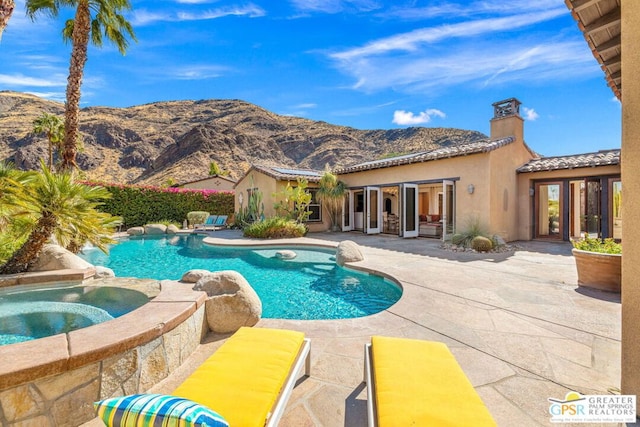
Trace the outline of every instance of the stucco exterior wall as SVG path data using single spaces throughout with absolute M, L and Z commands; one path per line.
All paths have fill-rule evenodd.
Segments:
M 640 327 L 640 287 L 638 283 L 640 276 L 640 200 L 636 188 L 640 189 L 640 81 L 637 77 L 640 73 L 640 2 L 636 0 L 621 0 L 621 42 L 623 87 L 622 112 L 622 174 L 624 194 L 629 196 L 624 199 L 622 210 L 625 223 L 623 230 L 622 287 L 622 393 L 640 395 Z
M 533 209 L 533 198 L 530 194 L 530 190 L 534 185 L 534 181 L 540 180 L 581 179 L 592 176 L 619 175 L 621 171 L 620 165 L 613 165 L 609 166 L 600 166 L 596 169 L 592 168 L 583 168 L 569 169 L 523 173 L 517 175 L 518 220 L 516 240 L 528 240 L 532 239 L 533 227 L 532 221 Z M 624 205 L 628 203 L 628 199 L 624 199 Z M 627 188 L 626 181 L 623 188 Z M 625 218 L 625 224 L 629 220 Z
M 482 223 L 488 226 L 491 222 L 489 215 L 489 153 L 480 153 L 471 155 L 405 165 L 396 166 L 340 175 L 339 178 L 351 188 L 367 186 L 382 186 L 392 184 L 430 181 L 455 180 L 456 211 L 455 223 L 457 227 L 464 227 L 467 222 L 475 217 Z M 430 195 L 429 205 L 431 213 L 436 213 L 437 196 Z M 469 184 L 474 184 L 474 194 L 469 194 L 467 189 Z
M 228 180 L 223 178 L 217 177 L 213 177 L 194 182 L 187 183 L 181 186 L 182 188 L 191 189 L 209 189 L 221 191 L 234 191 L 234 182 Z
M 264 213 L 265 217 L 271 217 L 277 214 L 274 206 L 280 199 L 277 195 L 283 191 L 289 182 L 292 186 L 297 185 L 297 181 L 281 181 L 276 179 L 257 170 L 252 170 L 236 184 L 235 189 L 236 194 L 235 199 L 235 213 L 240 210 L 239 195 L 243 193 L 243 204 L 246 208 L 248 201 L 248 189 L 257 188 L 262 192 L 262 202 L 264 205 Z M 319 232 L 328 230 L 330 227 L 330 219 L 326 210 L 323 205 L 321 214 L 322 222 L 307 222 L 306 224 L 310 232 Z M 308 188 L 314 188 L 318 185 L 314 183 L 309 183 Z

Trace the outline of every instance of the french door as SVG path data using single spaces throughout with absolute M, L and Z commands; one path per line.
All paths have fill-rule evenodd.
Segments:
M 455 228 L 455 192 L 454 181 L 447 180 L 443 180 L 443 190 L 442 213 L 442 238 L 446 241 L 449 235 L 453 235 Z
M 376 234 L 381 233 L 382 225 L 382 200 L 380 187 L 365 187 L 365 229 L 365 234 Z
M 419 231 L 418 224 L 419 226 L 418 197 L 418 186 L 415 184 L 404 184 L 401 186 L 402 190 L 401 204 L 402 210 L 402 237 L 407 238 L 418 237 Z
M 563 239 L 563 214 L 564 210 L 563 203 L 563 187 L 562 182 L 549 182 L 547 183 L 536 183 L 535 188 L 535 206 L 534 210 L 536 213 L 536 238 L 546 238 Z
M 354 229 L 353 219 L 354 207 L 354 190 L 348 190 L 345 195 L 345 198 L 343 199 L 342 214 L 342 231 L 350 231 Z

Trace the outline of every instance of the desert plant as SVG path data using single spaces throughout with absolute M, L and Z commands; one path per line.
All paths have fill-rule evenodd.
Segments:
M 275 198 L 280 200 L 274 204 L 275 210 L 281 215 L 287 218 L 292 219 L 301 224 L 308 218 L 311 213 L 308 208 L 313 196 L 307 191 L 308 181 L 302 178 L 297 178 L 297 186 L 291 186 L 290 182 L 281 192 L 273 194 L 274 199 Z
M 346 190 L 347 190 L 346 184 L 342 181 L 326 167 L 322 177 L 319 182 L 319 187 L 317 193 L 318 199 L 323 203 L 329 214 L 331 222 L 332 229 L 338 228 L 340 221 L 340 214 Z
M 471 240 L 471 248 L 479 252 L 485 252 L 489 251 L 493 248 L 493 244 L 492 240 L 484 236 L 478 235 Z
M 477 217 L 473 217 L 467 220 L 466 227 L 458 231 L 453 235 L 451 240 L 453 244 L 466 247 L 471 247 L 471 244 L 474 238 L 478 236 L 482 236 L 486 237 L 488 234 L 485 228 Z
M 119 223 L 119 218 L 115 218 L 108 214 L 100 212 L 96 209 L 104 199 L 109 198 L 109 192 L 101 187 L 92 187 L 76 182 L 70 172 L 54 174 L 41 161 L 41 173 L 35 174 L 32 181 L 25 185 L 21 217 L 31 219 L 33 224 L 25 241 L 0 268 L 0 274 L 12 274 L 27 271 L 29 267 L 37 258 L 44 245 L 54 236 L 57 242 L 64 247 L 81 245 L 88 241 L 105 252 L 107 245 L 113 241 L 110 237 L 113 232 L 113 226 Z
M 589 235 L 585 233 L 581 239 L 577 240 L 572 240 L 572 244 L 575 249 L 591 252 L 610 254 L 622 254 L 622 245 L 618 243 L 612 238 L 607 238 L 603 239 L 594 237 L 589 237 Z
M 252 223 L 245 228 L 243 232 L 245 237 L 262 238 L 285 238 L 302 237 L 306 234 L 307 230 L 305 226 L 291 219 L 280 217 L 271 217 L 263 220 Z

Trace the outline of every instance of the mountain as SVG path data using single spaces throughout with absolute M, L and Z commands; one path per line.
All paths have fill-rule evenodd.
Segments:
M 239 178 L 253 164 L 296 166 L 322 170 L 326 164 L 336 167 L 378 159 L 384 156 L 428 150 L 442 146 L 459 145 L 487 137 L 482 133 L 460 129 L 415 127 L 390 130 L 361 130 L 300 118 L 278 115 L 239 99 L 160 102 L 125 108 L 91 107 L 82 109 L 80 115 L 80 130 L 83 135 L 84 147 L 77 155 L 77 162 L 88 178 L 108 182 L 162 185 L 170 180 L 179 183 L 207 177 L 211 161 L 216 161 L 221 169 L 230 171 L 232 178 Z M 32 134 L 33 120 L 45 112 L 62 116 L 64 112 L 63 104 L 22 93 L 0 91 L 0 160 L 9 160 L 22 169 L 38 169 L 40 159 L 47 159 L 47 137 Z

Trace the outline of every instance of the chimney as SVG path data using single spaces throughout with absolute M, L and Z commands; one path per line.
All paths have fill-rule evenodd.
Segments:
M 490 139 L 494 140 L 503 138 L 513 136 L 520 141 L 524 141 L 523 134 L 523 124 L 524 120 L 519 113 L 521 103 L 515 98 L 511 98 L 491 104 L 494 106 L 494 115 L 490 122 Z

